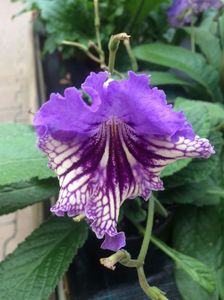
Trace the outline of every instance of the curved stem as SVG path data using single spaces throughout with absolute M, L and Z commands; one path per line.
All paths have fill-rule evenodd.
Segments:
M 148 201 L 148 214 L 147 221 L 146 225 L 145 232 L 142 244 L 138 258 L 138 260 L 144 262 L 148 249 L 151 236 L 153 223 L 154 211 L 154 202 L 155 200 L 153 196 Z
M 149 201 L 148 206 L 148 214 L 145 232 L 144 231 L 144 236 L 142 244 L 139 255 L 137 260 L 141 263 L 143 264 L 138 267 L 137 268 L 137 272 L 140 286 L 147 296 L 153 300 L 168 300 L 164 292 L 163 292 L 159 289 L 156 287 L 150 286 L 147 281 L 147 279 L 144 272 L 143 266 L 146 255 L 147 254 L 150 241 L 152 232 L 153 221 L 154 213 L 154 203 L 155 199 L 153 196 L 147 201 Z
M 94 61 L 98 63 L 101 63 L 100 59 L 98 58 L 90 52 L 89 53 L 88 48 L 80 43 L 71 41 L 67 41 L 66 40 L 62 41 L 62 44 L 72 46 L 77 48 L 81 50 L 90 58 Z
M 159 214 L 165 218 L 167 218 L 169 214 L 167 210 L 166 209 L 156 197 L 155 200 L 155 211 Z
M 128 55 L 131 63 L 132 69 L 132 70 L 136 72 L 138 69 L 138 64 L 136 59 L 133 53 L 131 48 L 130 41 L 128 40 L 124 40 L 124 44 Z
M 110 73 L 113 74 L 114 70 L 116 55 L 120 42 L 120 41 L 124 41 L 129 39 L 131 37 L 125 33 L 118 33 L 120 34 L 112 35 L 111 37 L 108 45 L 109 53 L 109 57 L 108 68 Z

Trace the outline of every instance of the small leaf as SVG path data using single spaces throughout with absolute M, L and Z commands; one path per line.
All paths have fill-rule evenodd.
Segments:
M 49 197 L 57 195 L 59 190 L 58 183 L 56 179 L 48 179 L 46 180 L 42 180 L 40 181 L 36 180 L 32 180 L 28 182 L 22 182 L 13 184 L 9 186 L 0 187 L 0 215 L 6 214 L 44 200 L 49 199 Z
M 23 181 L 28 181 L 35 177 L 42 179 L 55 176 L 54 172 L 48 169 L 47 164 L 47 158 L 43 156 L 37 148 L 36 143 L 36 137 L 34 131 L 30 125 L 20 124 L 1 124 L 0 127 L 0 167 L 1 171 L 0 176 L 0 186 L 7 185 L 18 182 Z
M 57 283 L 63 275 L 80 247 L 82 247 L 87 237 L 87 227 L 85 223 L 75 223 L 72 219 L 66 218 L 59 218 L 55 217 L 44 223 L 29 236 L 24 242 L 19 245 L 15 251 L 6 258 L 7 259 L 0 264 L 0 299 L 15 300 L 43 300 L 48 299 L 51 293 L 54 289 Z

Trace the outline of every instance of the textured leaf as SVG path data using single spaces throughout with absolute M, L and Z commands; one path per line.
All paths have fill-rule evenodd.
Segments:
M 213 292 L 215 288 L 215 284 L 214 275 L 210 268 L 205 264 L 198 260 L 192 257 L 186 255 L 171 248 L 161 241 L 156 238 L 152 237 L 152 242 L 174 260 L 176 264 L 176 268 L 184 271 L 196 282 L 204 289 L 209 292 Z
M 210 65 L 206 64 L 206 61 L 202 55 L 194 53 L 186 49 L 182 48 L 178 46 L 172 46 L 164 44 L 158 43 L 153 44 L 147 44 L 136 47 L 134 50 L 135 55 L 138 59 L 157 64 L 171 68 L 179 70 L 185 73 L 190 77 L 202 85 L 207 92 L 214 101 L 222 100 L 221 90 L 218 88 L 219 76 L 218 72 L 215 68 Z
M 191 182 L 193 183 L 187 183 L 178 187 L 171 189 L 167 189 L 163 192 L 160 194 L 161 198 L 165 201 L 184 204 L 193 204 L 199 206 L 211 205 L 215 205 L 220 203 L 220 195 L 221 191 L 220 188 L 212 178 L 207 178 L 209 179 L 197 183 Z
M 59 280 L 67 269 L 78 249 L 82 247 L 87 237 L 87 227 L 85 223 L 75 223 L 72 219 L 55 217 L 46 222 L 33 232 L 24 242 L 19 245 L 17 249 L 0 264 L 0 299 L 15 300 L 47 300 Z
M 177 250 L 182 252 L 187 255 L 194 256 L 205 263 L 214 271 L 217 287 L 215 291 L 211 294 L 206 292 L 198 285 L 194 282 L 180 270 L 176 268 L 175 273 L 178 287 L 184 300 L 218 300 L 220 295 L 222 300 L 224 299 L 224 290 L 223 286 L 224 270 L 224 238 L 223 234 L 224 230 L 224 220 L 223 216 L 224 210 L 224 205 L 217 206 L 202 208 L 182 208 L 178 213 L 174 230 L 174 245 Z
M 34 131 L 30 125 L 14 124 L 0 124 L 0 167 L 1 171 L 0 176 L 0 186 L 6 185 L 10 185 L 12 183 L 23 181 L 28 181 L 32 178 L 37 177 L 40 179 L 56 176 L 53 172 L 48 169 L 47 164 L 47 158 L 43 156 L 36 146 L 36 139 Z
M 9 186 L 0 187 L 0 215 L 6 214 L 44 200 L 49 199 L 49 197 L 57 195 L 59 190 L 58 188 L 58 184 L 56 179 L 49 179 L 45 180 L 40 181 L 36 180 L 32 180 L 28 182 L 22 182 L 13 184 Z
M 182 98 L 178 98 L 175 102 L 174 109 L 178 111 L 183 111 L 185 114 L 187 119 L 192 125 L 195 131 L 198 135 L 202 137 L 206 137 L 208 135 L 210 126 L 209 119 L 208 111 L 206 106 L 203 102 L 199 102 Z M 161 174 L 161 177 L 164 177 L 169 176 L 179 171 L 188 165 L 192 160 L 190 157 L 189 159 L 185 159 L 177 161 L 169 165 L 165 168 Z

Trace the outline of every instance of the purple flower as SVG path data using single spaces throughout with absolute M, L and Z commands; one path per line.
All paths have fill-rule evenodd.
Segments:
M 176 27 L 183 26 L 183 25 L 191 23 L 192 17 L 210 8 L 219 9 L 223 5 L 220 0 L 174 0 L 172 5 L 167 11 L 169 23 L 173 26 Z
M 138 75 L 129 71 L 129 78 L 124 80 L 114 80 L 108 79 L 108 72 L 90 73 L 82 87 L 83 91 L 91 97 L 92 101 L 91 105 L 87 105 L 82 98 L 82 92 L 74 88 L 67 88 L 64 93 L 64 97 L 59 94 L 52 94 L 49 101 L 44 104 L 36 114 L 34 124 L 39 140 L 38 145 L 40 149 L 48 155 L 50 168 L 56 172 L 59 178 L 61 188 L 58 201 L 50 210 L 60 217 L 66 213 L 71 217 L 84 214 L 99 239 L 106 237 L 101 248 L 115 251 L 125 246 L 125 236 L 123 232 L 117 232 L 117 224 L 120 207 L 125 199 L 141 196 L 146 200 L 150 197 L 152 191 L 163 190 L 163 184 L 159 176 L 161 171 L 170 163 L 178 159 L 190 157 L 201 157 L 208 158 L 214 151 L 208 140 L 195 135 L 191 126 L 186 120 L 183 112 L 174 112 L 171 105 L 167 104 L 165 95 L 163 91 L 149 86 L 149 78 L 145 75 Z

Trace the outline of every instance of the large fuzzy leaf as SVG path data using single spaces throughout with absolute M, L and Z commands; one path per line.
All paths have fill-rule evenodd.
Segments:
M 223 234 L 224 230 L 224 217 L 223 219 L 224 208 L 223 203 L 222 205 L 213 207 L 197 208 L 190 207 L 188 208 L 183 208 L 178 212 L 178 216 L 176 220 L 174 232 L 174 245 L 177 250 L 182 252 L 187 255 L 194 256 L 208 265 L 214 271 L 217 287 L 214 293 L 208 293 L 183 273 L 183 271 L 177 268 L 175 272 L 178 287 L 184 300 L 211 300 L 224 299 L 224 289 L 223 285 L 224 273 L 224 238 Z
M 24 242 L 19 245 L 17 249 L 0 264 L 0 299 L 15 300 L 47 300 L 54 289 L 57 283 L 67 269 L 73 258 L 76 254 L 79 248 L 82 247 L 87 237 L 87 227 L 85 223 L 75 223 L 72 219 L 55 217 L 46 222 L 31 234 Z
M 20 124 L 0 124 L 0 169 L 1 169 L 0 176 L 0 186 L 6 185 L 10 185 L 12 183 L 23 181 L 28 181 L 35 177 L 42 179 L 54 176 L 56 175 L 52 171 L 48 169 L 47 164 L 47 158 L 43 156 L 36 146 L 36 139 L 34 131 L 30 125 Z
M 59 190 L 57 180 L 55 179 L 48 179 L 44 180 L 32 180 L 28 182 L 22 182 L 13 184 L 9 186 L 0 187 L 0 215 L 6 214 L 17 210 L 33 204 L 44 200 L 49 199 L 49 197 L 57 195 Z

